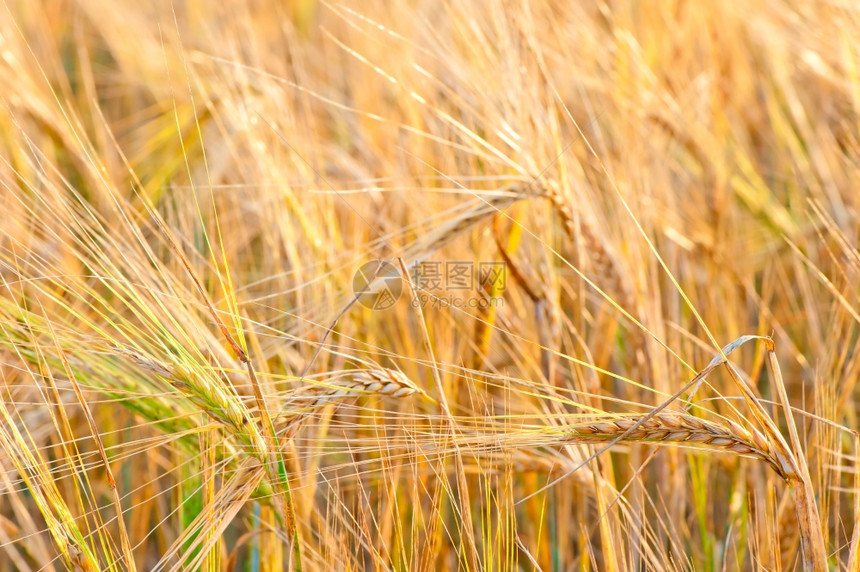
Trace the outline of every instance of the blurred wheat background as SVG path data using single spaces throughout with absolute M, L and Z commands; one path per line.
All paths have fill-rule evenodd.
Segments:
M 6 0 L 0 14 L 0 570 L 858 570 L 858 377 L 860 358 L 860 11 L 854 2 L 780 1 L 424 2 Z M 475 279 L 457 292 L 405 276 L 414 268 L 443 268 L 465 263 Z M 361 297 L 356 295 L 356 271 L 375 259 L 389 264 Z M 504 270 L 502 280 L 485 280 L 480 265 Z M 400 294 L 374 307 L 366 301 L 392 289 Z

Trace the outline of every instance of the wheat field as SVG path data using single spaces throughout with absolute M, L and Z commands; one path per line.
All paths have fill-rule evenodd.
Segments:
M 4 0 L 0 22 L 0 571 L 584 570 L 860 570 L 860 420 L 860 8 L 854 2 L 629 0 L 599 2 L 236 0 Z

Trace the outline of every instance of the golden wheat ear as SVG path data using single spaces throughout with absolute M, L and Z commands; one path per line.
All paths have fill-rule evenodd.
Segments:
M 377 369 L 351 370 L 340 372 L 329 373 L 320 381 L 314 382 L 297 389 L 286 397 L 286 407 L 303 402 L 314 402 L 315 406 L 320 406 L 333 399 L 352 397 L 359 397 L 363 395 L 377 395 L 397 398 L 404 397 L 417 393 L 427 396 L 425 392 L 401 372 L 395 370 L 381 368 Z
M 375 396 L 399 399 L 419 395 L 431 402 L 436 403 L 427 393 L 400 371 L 384 368 L 374 368 L 326 373 L 321 380 L 308 383 L 285 396 L 280 415 L 275 420 L 279 433 L 283 433 L 288 428 L 288 434 L 293 435 L 305 419 L 316 410 L 330 403 L 337 405 L 344 403 L 348 400 L 366 396 Z
M 567 439 L 573 442 L 590 443 L 610 442 L 614 440 L 646 442 L 657 445 L 687 445 L 700 447 L 708 450 L 729 452 L 765 461 L 782 477 L 786 477 L 767 440 L 762 433 L 755 429 L 747 430 L 731 420 L 724 425 L 689 415 L 667 411 L 651 416 L 632 416 L 603 418 L 584 424 L 571 426 L 564 432 L 568 434 Z

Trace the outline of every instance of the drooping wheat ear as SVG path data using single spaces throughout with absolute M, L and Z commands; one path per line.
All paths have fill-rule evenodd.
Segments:
M 327 373 L 323 380 L 315 381 L 297 389 L 286 396 L 281 413 L 276 420 L 276 426 L 280 429 L 287 425 L 293 426 L 293 432 L 297 429 L 295 423 L 305 418 L 315 410 L 329 403 L 342 403 L 345 399 L 376 395 L 394 398 L 404 398 L 418 393 L 426 398 L 431 399 L 428 395 L 401 372 L 389 369 L 368 369 L 366 370 L 351 370 Z
M 595 443 L 611 441 L 619 438 L 624 441 L 636 441 L 654 444 L 687 444 L 700 446 L 713 450 L 720 450 L 759 459 L 771 465 L 782 478 L 787 478 L 768 439 L 756 429 L 747 430 L 731 420 L 724 425 L 709 421 L 689 415 L 673 412 L 662 412 L 650 417 L 644 415 L 638 416 L 600 419 L 586 424 L 571 426 L 565 429 L 566 440 L 581 443 Z

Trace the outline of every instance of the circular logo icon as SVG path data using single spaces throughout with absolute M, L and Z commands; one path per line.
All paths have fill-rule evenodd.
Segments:
M 353 291 L 357 298 L 358 302 L 364 306 L 373 310 L 384 310 L 390 308 L 397 302 L 402 292 L 402 282 L 399 270 L 391 263 L 381 260 L 375 260 L 363 264 L 355 273 L 353 277 Z

